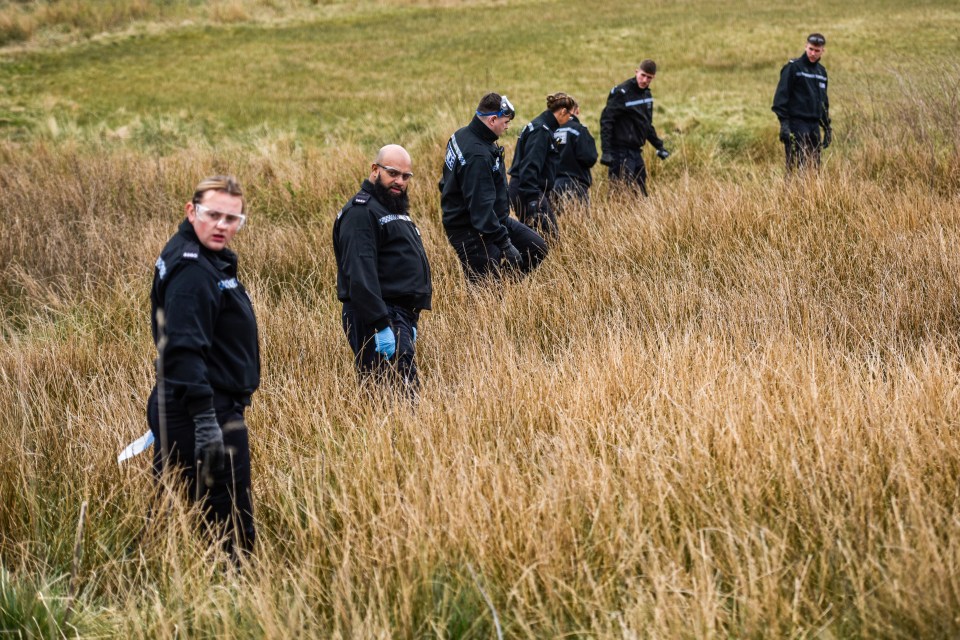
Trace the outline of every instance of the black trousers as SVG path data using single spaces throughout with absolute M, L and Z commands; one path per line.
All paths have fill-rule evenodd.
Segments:
M 245 405 L 238 399 L 222 395 L 215 396 L 214 406 L 223 435 L 226 456 L 223 470 L 214 476 L 213 486 L 209 487 L 198 477 L 198 461 L 194 459 L 194 422 L 180 403 L 169 396 L 164 405 L 165 417 L 161 420 L 156 386 L 149 397 L 147 408 L 147 420 L 155 439 L 153 463 L 154 474 L 159 479 L 164 463 L 161 447 L 161 421 L 166 428 L 169 453 L 167 464 L 180 473 L 186 485 L 189 500 L 202 502 L 205 521 L 215 536 L 225 535 L 227 552 L 236 559 L 240 552 L 252 552 L 256 538 L 251 489 L 251 469 L 248 430 L 244 420 Z
M 478 282 L 489 276 L 496 278 L 502 277 L 506 271 L 501 266 L 501 252 L 497 246 L 484 240 L 479 234 L 471 230 L 447 232 L 448 239 L 456 252 L 468 281 Z M 548 252 L 547 244 L 543 237 L 527 226 L 512 218 L 508 218 L 504 223 L 512 243 L 521 255 L 520 272 L 526 274 L 534 270 L 545 258 Z
M 554 198 L 569 198 L 589 206 L 589 186 L 574 178 L 562 176 L 557 178 L 554 184 L 552 194 Z
M 647 173 L 641 149 L 613 149 L 612 154 L 612 162 L 608 168 L 608 175 L 611 181 L 619 181 L 636 184 L 644 196 L 648 195 L 646 185 Z
M 784 143 L 786 162 L 786 170 L 789 175 L 794 169 L 803 170 L 809 164 L 814 168 L 819 168 L 821 156 L 821 138 L 820 123 L 816 121 L 810 121 L 791 119 L 789 124 L 791 133 L 791 139 Z
M 558 177 L 555 181 L 551 197 L 555 213 L 559 216 L 563 213 L 564 206 L 573 204 L 582 207 L 584 211 L 589 210 L 590 201 L 589 192 L 589 186 L 574 178 L 566 177 Z
M 418 374 L 415 359 L 415 333 L 420 312 L 402 307 L 388 304 L 389 322 L 396 339 L 396 351 L 393 357 L 389 359 L 375 350 L 375 340 L 376 328 L 365 324 L 360 318 L 355 309 L 349 302 L 344 302 L 342 312 L 342 326 L 355 357 L 355 365 L 361 380 L 373 378 L 377 383 L 395 386 L 399 391 L 411 397 L 415 396 L 419 388 Z
M 508 196 L 512 207 L 519 221 L 537 232 L 541 237 L 556 241 L 559 237 L 559 226 L 551 203 L 546 194 L 540 193 L 536 199 L 537 205 L 536 209 L 532 209 L 528 206 L 531 202 L 523 200 L 520 193 L 515 180 L 511 180 L 508 190 Z

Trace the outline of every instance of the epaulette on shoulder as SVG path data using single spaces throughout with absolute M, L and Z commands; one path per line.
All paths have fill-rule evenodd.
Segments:
M 183 249 L 180 257 L 183 259 L 192 260 L 198 260 L 199 254 L 200 249 L 198 244 L 194 242 L 188 242 L 183 245 Z
M 358 205 L 366 205 L 369 201 L 372 195 L 364 191 L 361 191 L 354 196 L 352 203 Z
M 160 280 L 164 280 L 169 272 L 185 261 L 197 262 L 199 260 L 200 248 L 198 243 L 188 241 L 166 247 L 156 261 L 155 267 Z

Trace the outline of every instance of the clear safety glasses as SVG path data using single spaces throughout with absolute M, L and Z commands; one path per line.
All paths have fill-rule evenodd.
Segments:
M 246 215 L 242 214 L 225 213 L 211 209 L 209 207 L 199 204 L 195 204 L 193 209 L 197 212 L 198 217 L 215 225 L 223 224 L 226 228 L 235 228 L 239 230 L 245 223 Z
M 394 167 L 376 163 L 376 165 L 387 173 L 391 178 L 396 179 L 400 177 L 407 181 L 413 178 L 414 174 L 411 172 L 405 172 Z

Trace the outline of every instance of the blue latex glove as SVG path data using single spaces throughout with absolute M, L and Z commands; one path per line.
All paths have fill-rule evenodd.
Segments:
M 374 337 L 375 343 L 375 351 L 383 355 L 388 359 L 392 358 L 396 351 L 396 339 L 391 327 L 386 327 L 376 333 Z

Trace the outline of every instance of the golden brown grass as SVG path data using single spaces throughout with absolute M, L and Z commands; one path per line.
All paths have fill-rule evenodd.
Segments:
M 958 286 L 960 225 L 955 192 L 956 148 L 938 146 L 932 172 L 924 144 L 886 147 L 866 122 L 817 177 L 784 183 L 776 167 L 750 168 L 714 180 L 705 172 L 659 172 L 649 201 L 599 184 L 592 211 L 572 210 L 563 218 L 563 240 L 532 278 L 500 287 L 468 288 L 441 231 L 435 189 L 441 141 L 430 138 L 413 147 L 418 161 L 414 206 L 434 268 L 437 304 L 423 319 L 419 355 L 424 387 L 417 407 L 368 396 L 357 387 L 335 297 L 330 231 L 334 214 L 364 174 L 369 150 L 350 148 L 324 154 L 273 147 L 261 152 L 186 150 L 169 159 L 34 143 L 2 146 L 0 272 L 3 321 L 0 348 L 0 558 L 12 577 L 55 595 L 64 593 L 81 502 L 89 501 L 74 621 L 83 632 L 128 636 L 493 637 L 496 632 L 487 594 L 507 637 L 952 637 L 960 631 L 960 599 Z M 152 486 L 142 457 L 117 468 L 115 453 L 144 429 L 143 406 L 151 384 L 147 293 L 153 259 L 179 220 L 182 202 L 199 175 L 234 170 L 249 187 L 253 217 L 237 241 L 242 271 L 260 313 L 265 377 L 250 411 L 260 552 L 242 574 L 223 574 L 222 562 L 197 539 L 180 504 L 168 504 L 137 546 Z
M 695 118 L 737 119 L 687 98 L 702 89 L 694 80 L 668 108 L 674 157 L 651 166 L 652 198 L 613 189 L 599 173 L 592 209 L 565 213 L 561 240 L 541 269 L 524 281 L 486 288 L 467 286 L 440 226 L 436 186 L 445 138 L 470 114 L 460 87 L 421 126 L 401 130 L 416 162 L 412 207 L 434 267 L 435 305 L 422 319 L 418 354 L 424 393 L 415 407 L 359 389 L 340 324 L 330 237 L 334 215 L 364 177 L 375 149 L 356 143 L 385 126 L 376 110 L 342 114 L 346 125 L 323 140 L 305 140 L 278 123 L 265 123 L 257 136 L 190 143 L 194 129 L 161 113 L 155 136 L 173 141 L 140 149 L 85 129 L 0 143 L 0 629 L 35 636 L 200 637 L 475 638 L 506 637 L 957 637 L 960 633 L 960 285 L 958 68 L 907 60 L 901 71 L 857 85 L 854 73 L 836 74 L 836 142 L 820 175 L 784 182 L 772 122 L 767 135 L 750 124 L 699 132 Z M 116 466 L 116 452 L 145 429 L 144 404 L 152 383 L 148 293 L 154 259 L 182 216 L 182 205 L 199 177 L 218 172 L 236 172 L 247 188 L 252 218 L 235 243 L 261 326 L 264 379 L 250 412 L 259 541 L 258 556 L 238 575 L 194 533 L 193 514 L 171 496 L 152 504 L 158 517 L 143 531 L 153 485 L 145 456 Z M 118 30 L 140 17 L 104 12 L 139 7 L 150 20 L 179 19 L 184 5 L 118 0 L 92 10 L 65 1 L 0 6 L 0 33 L 12 16 L 57 9 L 42 28 Z M 232 22 L 297 12 L 296 0 L 229 0 L 203 6 L 203 20 Z M 78 517 L 86 500 L 79 572 L 71 576 Z M 734 57 L 722 52 L 707 61 L 703 74 L 721 73 Z M 70 614 L 66 598 L 71 581 L 80 586 Z
M 93 2 L 82 0 L 0 0 L 0 47 L 15 47 L 36 49 L 53 45 L 75 43 L 95 37 L 126 32 L 147 31 L 154 32 L 166 28 L 174 28 L 184 22 L 220 25 L 240 23 L 277 23 L 344 15 L 382 12 L 382 4 L 368 0 L 234 0 L 97 0 Z M 503 4 L 487 0 L 396 0 L 391 7 L 406 6 L 433 8 L 459 8 L 480 4 Z

